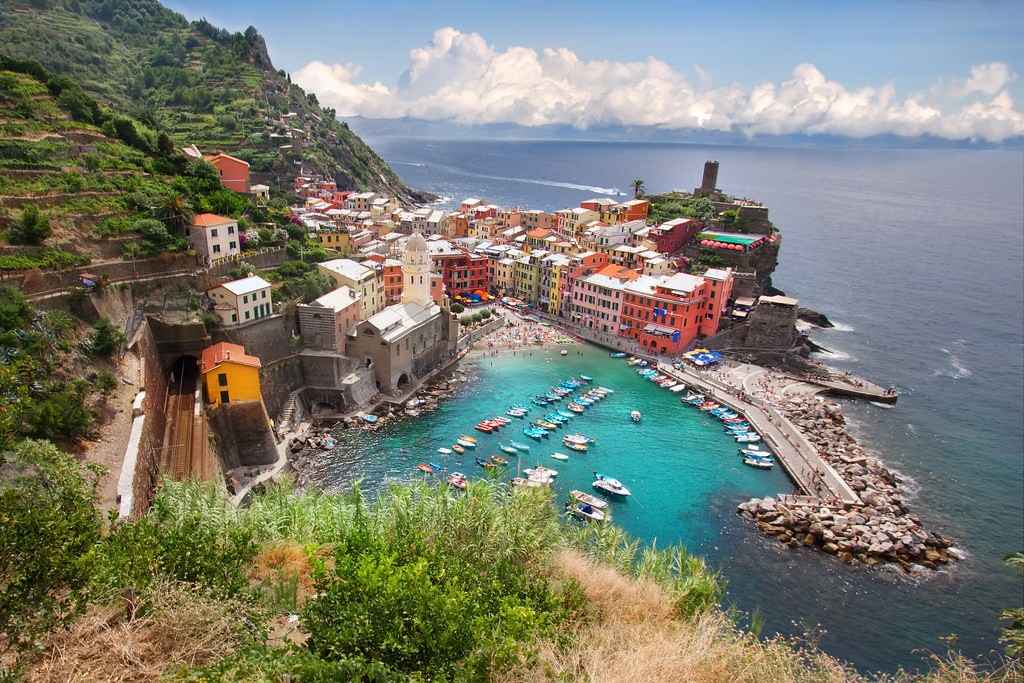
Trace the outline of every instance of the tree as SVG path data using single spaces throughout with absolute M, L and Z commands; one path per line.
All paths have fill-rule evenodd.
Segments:
M 5 285 L 0 287 L 0 333 L 24 328 L 32 318 L 32 310 L 25 297 L 19 289 Z
M 83 466 L 48 441 L 22 441 L 0 457 L 6 475 L 0 479 L 0 539 L 0 574 L 5 588 L 0 592 L 0 631 L 8 636 L 0 641 L 0 653 L 9 648 L 24 648 L 32 645 L 36 638 L 73 619 L 84 602 L 83 594 L 90 575 L 89 552 L 100 539 L 101 522 L 94 504 L 97 472 L 94 466 Z
M 13 244 L 40 245 L 51 233 L 49 219 L 41 213 L 35 205 L 28 205 L 23 210 L 21 216 L 8 230 L 8 239 Z
M 179 233 L 184 234 L 194 215 L 187 199 L 182 194 L 176 193 L 169 196 L 161 207 L 163 211 L 165 223 L 173 230 Z
M 88 342 L 88 350 L 91 355 L 103 357 L 109 357 L 119 350 L 125 341 L 125 334 L 104 317 L 94 324 L 94 331 Z
M 643 180 L 639 178 L 637 178 L 632 181 L 632 185 L 634 190 L 634 197 L 639 198 L 644 195 L 645 188 L 645 184 Z

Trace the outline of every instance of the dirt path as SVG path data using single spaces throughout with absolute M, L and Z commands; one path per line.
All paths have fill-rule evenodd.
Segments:
M 97 464 L 106 468 L 106 473 L 101 477 L 97 493 L 98 502 L 103 510 L 117 509 L 117 484 L 131 429 L 132 415 L 132 400 L 143 385 L 143 378 L 140 360 L 133 352 L 129 352 L 123 358 L 117 371 L 118 385 L 107 400 L 97 440 L 88 442 L 79 457 L 87 462 Z M 130 380 L 132 384 L 124 383 L 123 379 Z

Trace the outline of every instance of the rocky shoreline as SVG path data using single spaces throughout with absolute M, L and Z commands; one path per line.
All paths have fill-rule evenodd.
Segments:
M 924 528 L 919 518 L 911 514 L 906 504 L 901 477 L 886 467 L 882 461 L 866 452 L 846 428 L 846 422 L 838 403 L 805 397 L 786 402 L 778 408 L 807 438 L 825 459 L 860 497 L 861 504 L 843 504 L 805 496 L 783 496 L 749 500 L 738 505 L 738 514 L 756 523 L 760 531 L 791 547 L 811 547 L 836 556 L 844 561 L 872 566 L 887 563 L 898 567 L 908 574 L 918 576 L 966 557 L 950 538 Z

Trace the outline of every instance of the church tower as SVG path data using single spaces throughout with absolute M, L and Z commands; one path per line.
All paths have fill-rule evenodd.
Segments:
M 426 307 L 433 303 L 431 296 L 431 260 L 426 239 L 418 232 L 414 232 L 406 243 L 403 254 L 403 286 L 401 303 L 405 304 L 414 303 Z

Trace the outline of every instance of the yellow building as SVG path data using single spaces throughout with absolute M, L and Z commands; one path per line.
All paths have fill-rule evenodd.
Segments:
M 224 404 L 251 401 L 262 401 L 259 372 L 261 365 L 260 359 L 246 354 L 243 346 L 224 342 L 219 342 L 203 350 L 200 369 L 207 401 L 216 407 Z
M 349 232 L 346 228 L 331 230 L 322 230 L 317 233 L 317 238 L 322 246 L 326 249 L 332 250 L 340 253 L 344 256 L 349 256 L 351 249 L 351 242 Z

